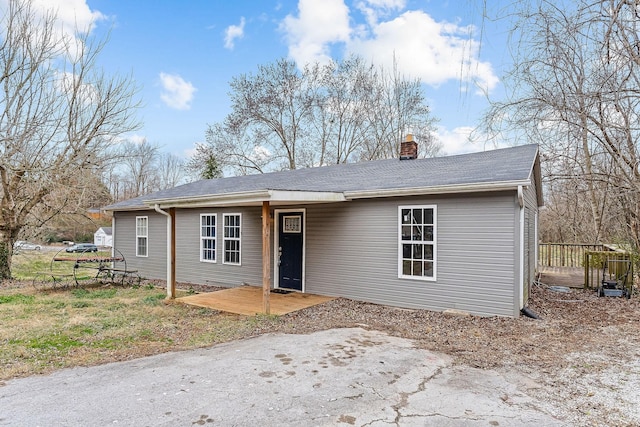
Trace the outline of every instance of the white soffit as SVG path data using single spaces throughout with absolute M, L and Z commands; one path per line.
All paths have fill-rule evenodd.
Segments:
M 292 204 L 326 203 L 341 202 L 346 201 L 344 194 L 337 192 L 288 191 L 284 190 L 264 190 L 262 191 L 235 193 L 168 199 L 157 199 L 144 202 L 150 206 L 158 204 L 163 208 L 189 208 L 227 206 L 257 206 L 267 201 L 275 205 Z

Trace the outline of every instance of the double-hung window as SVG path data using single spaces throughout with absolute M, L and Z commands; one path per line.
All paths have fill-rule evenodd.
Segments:
M 399 259 L 398 274 L 400 278 L 407 278 L 425 280 L 436 280 L 436 205 L 423 205 L 421 206 L 399 206 Z
M 143 257 L 148 257 L 148 216 L 140 216 L 136 218 L 136 256 Z
M 224 248 L 224 256 L 223 263 L 227 264 L 240 265 L 241 263 L 241 214 L 224 214 L 223 218 L 224 222 L 223 238 Z
M 216 262 L 216 226 L 217 214 L 200 214 L 200 261 L 209 262 Z

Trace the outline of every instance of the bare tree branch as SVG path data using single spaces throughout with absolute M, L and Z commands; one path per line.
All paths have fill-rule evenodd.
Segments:
M 138 124 L 134 116 L 137 89 L 130 78 L 109 77 L 100 71 L 95 61 L 105 43 L 90 38 L 87 31 L 79 30 L 72 41 L 56 32 L 57 16 L 51 11 L 40 17 L 34 12 L 32 0 L 9 0 L 5 12 L 0 19 L 1 42 L 0 59 L 0 173 L 0 279 L 10 277 L 10 255 L 7 259 L 2 254 L 11 254 L 13 242 L 21 230 L 29 224 L 42 224 L 44 219 L 64 210 L 66 206 L 56 206 L 56 198 L 49 197 L 61 188 L 74 188 L 80 193 L 91 180 L 79 180 L 89 173 L 96 173 L 109 154 L 112 142 L 117 136 L 136 129 Z

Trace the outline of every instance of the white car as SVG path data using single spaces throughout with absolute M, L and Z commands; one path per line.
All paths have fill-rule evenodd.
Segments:
M 32 243 L 24 241 L 17 241 L 14 245 L 14 250 L 41 250 L 43 246 Z

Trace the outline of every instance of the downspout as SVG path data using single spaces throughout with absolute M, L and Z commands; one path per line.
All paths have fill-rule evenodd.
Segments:
M 524 297 L 523 293 L 524 289 L 524 232 L 525 234 L 524 225 L 524 200 L 522 186 L 518 186 L 518 197 L 520 208 L 520 226 L 521 230 L 520 235 L 520 262 L 521 266 L 520 273 L 520 312 L 527 317 L 538 320 L 541 319 L 535 312 L 528 307 L 524 307 Z M 535 251 L 535 262 L 537 267 L 538 257 L 537 250 L 538 252 L 537 229 L 538 226 L 537 221 L 537 212 L 536 212 L 534 228 L 535 226 L 535 231 L 536 241 L 534 245 Z M 530 264 L 529 268 L 531 268 Z
M 111 252 L 111 257 L 115 257 L 116 239 L 116 230 L 115 226 L 116 222 L 116 217 L 115 219 L 116 214 L 114 211 L 111 220 L 112 233 Z
M 536 275 L 538 273 L 539 257 L 539 231 L 538 224 L 539 218 L 538 216 L 539 212 L 537 207 L 535 214 L 535 220 L 534 225 L 535 229 L 534 231 L 534 235 L 536 239 L 534 246 L 535 250 L 535 266 L 536 272 L 535 270 Z
M 524 201 L 523 186 L 519 184 L 517 194 L 519 206 L 519 221 L 520 225 L 519 248 L 519 261 L 520 265 L 519 272 L 519 283 L 518 287 L 519 291 L 519 309 L 522 309 L 524 305 L 524 297 L 523 293 L 524 289 L 524 238 L 525 232 L 524 227 L 525 223 L 524 219 Z
M 172 256 L 171 258 L 172 250 L 172 232 L 171 234 L 172 226 L 172 219 L 171 215 L 167 212 L 160 209 L 159 204 L 154 204 L 154 210 L 159 213 L 167 217 L 167 233 L 166 238 L 167 244 L 166 277 L 166 281 L 167 299 L 174 299 L 175 295 L 172 284 L 174 280 L 172 276 Z

